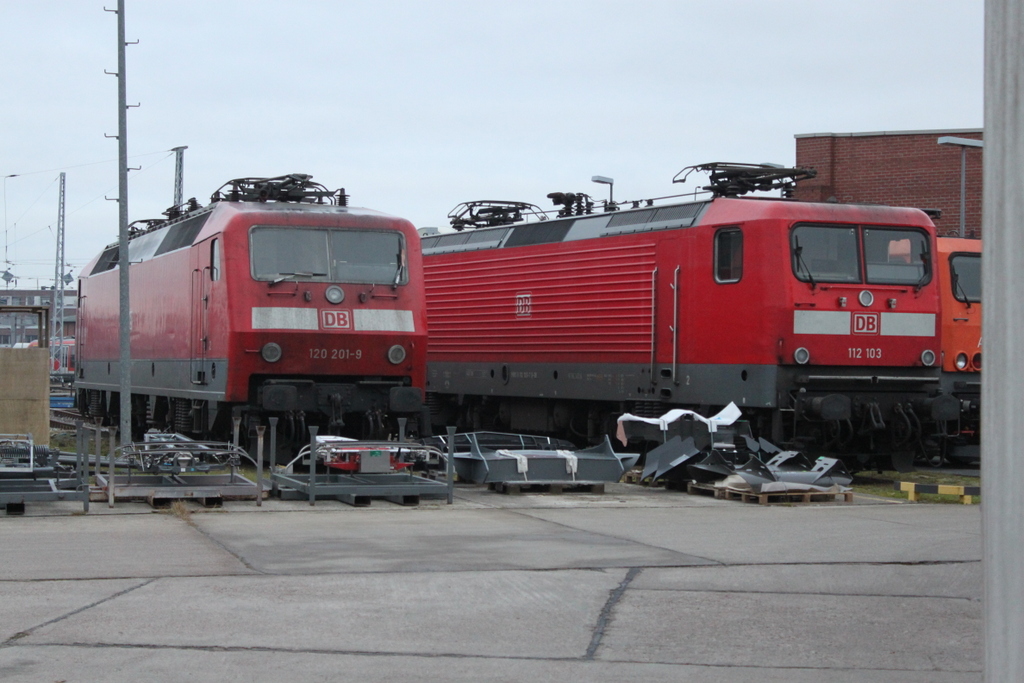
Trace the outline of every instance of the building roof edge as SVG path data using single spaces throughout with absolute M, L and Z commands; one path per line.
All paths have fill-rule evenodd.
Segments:
M 883 136 L 916 135 L 937 135 L 960 134 L 984 134 L 984 128 L 965 128 L 963 129 L 941 129 L 919 130 L 889 131 L 855 132 L 838 133 L 832 132 L 826 132 L 802 134 L 795 134 L 794 137 L 798 139 L 803 138 L 828 137 L 860 137 Z

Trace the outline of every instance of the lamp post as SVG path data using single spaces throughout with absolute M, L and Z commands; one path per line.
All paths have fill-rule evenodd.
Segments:
M 960 188 L 960 210 L 959 237 L 964 237 L 965 233 L 965 219 L 966 211 L 965 207 L 966 195 L 966 152 L 967 148 L 972 147 L 980 148 L 984 146 L 983 140 L 979 140 L 949 136 L 938 137 L 937 144 L 941 145 L 956 146 L 960 147 L 961 153 Z

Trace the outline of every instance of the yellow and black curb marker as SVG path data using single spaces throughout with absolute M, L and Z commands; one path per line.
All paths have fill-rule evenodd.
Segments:
M 960 498 L 960 502 L 972 505 L 974 496 L 980 496 L 980 487 L 973 486 L 933 485 L 894 481 L 894 490 L 908 493 L 908 500 L 916 502 L 920 494 L 956 495 Z

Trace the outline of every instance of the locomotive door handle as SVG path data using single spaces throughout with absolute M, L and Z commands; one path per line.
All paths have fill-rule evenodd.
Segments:
M 655 384 L 656 350 L 657 326 L 657 279 L 658 268 L 656 266 L 651 274 L 651 346 L 650 369 L 650 382 L 652 389 Z
M 679 303 L 679 276 L 681 267 L 677 266 L 674 272 L 674 280 L 672 285 L 673 293 L 673 324 L 670 328 L 672 332 L 672 363 L 671 378 L 674 385 L 678 385 L 677 377 L 678 355 Z

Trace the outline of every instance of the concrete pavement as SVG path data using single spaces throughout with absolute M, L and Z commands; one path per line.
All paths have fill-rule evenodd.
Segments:
M 350 680 L 371 681 L 822 681 L 981 681 L 981 542 L 979 506 L 904 504 L 857 498 L 857 504 L 763 507 L 617 483 L 604 494 L 503 496 L 477 488 L 459 486 L 454 507 L 431 501 L 412 509 L 381 502 L 358 509 L 323 500 L 314 507 L 299 502 L 229 503 L 223 511 L 193 510 L 184 516 L 151 512 L 142 504 L 95 505 L 87 516 L 74 504 L 31 504 L 26 517 L 0 517 L 0 681 Z

